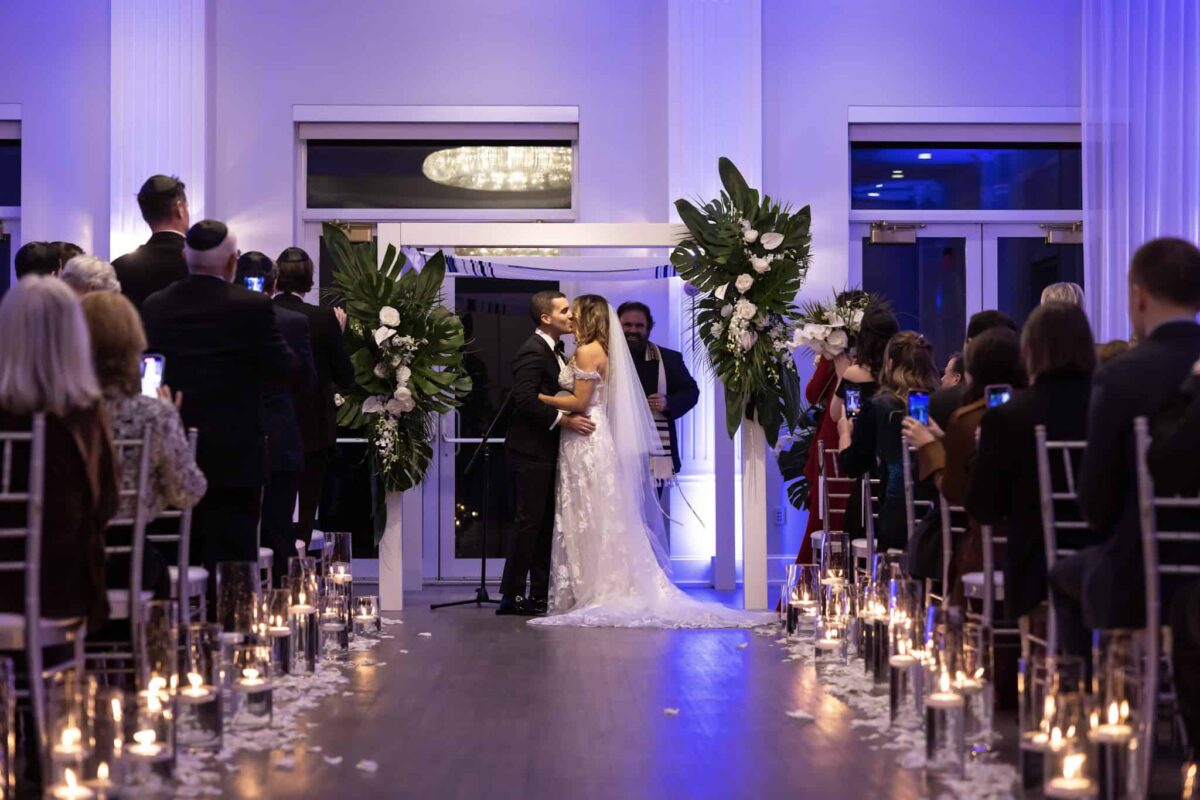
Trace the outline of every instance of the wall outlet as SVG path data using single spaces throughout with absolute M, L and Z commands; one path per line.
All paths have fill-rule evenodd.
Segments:
M 781 507 L 775 509 L 774 520 L 775 526 L 780 527 L 784 527 L 786 520 L 786 510 Z

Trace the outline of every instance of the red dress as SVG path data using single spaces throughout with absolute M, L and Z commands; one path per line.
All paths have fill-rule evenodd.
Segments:
M 828 411 L 838 380 L 832 359 L 821 358 L 812 377 L 806 385 L 805 394 L 809 405 L 821 404 L 826 410 L 821 417 L 817 433 L 811 440 L 805 471 L 809 486 L 808 521 L 796 563 L 810 563 L 812 559 L 811 532 L 823 529 L 823 522 L 819 515 L 819 483 L 818 442 L 824 442 L 826 452 L 836 451 L 839 443 L 837 427 Z

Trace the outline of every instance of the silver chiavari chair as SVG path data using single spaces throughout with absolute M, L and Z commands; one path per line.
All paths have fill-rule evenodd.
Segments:
M 941 579 L 943 595 L 942 601 L 948 603 L 953 591 L 950 575 L 953 558 L 955 536 L 965 537 L 968 529 L 967 515 L 964 507 L 952 505 L 939 490 L 938 497 L 938 505 L 941 523 L 942 563 L 942 575 Z M 955 524 L 955 520 L 959 520 L 959 524 Z
M 119 476 L 119 512 L 110 522 L 110 529 L 118 527 L 131 529 L 129 544 L 115 544 L 107 540 L 104 548 L 107 559 L 122 555 L 129 555 L 129 583 L 127 589 L 111 589 L 107 591 L 110 621 L 128 622 L 130 635 L 128 641 L 104 641 L 89 639 L 87 646 L 87 660 L 106 681 L 115 676 L 132 674 L 134 654 L 139 649 L 137 640 L 144 604 L 152 598 L 152 592 L 142 588 L 146 535 L 149 514 L 145 498 L 149 490 L 153 436 L 151 429 L 147 424 L 140 439 L 115 439 L 114 446 L 119 471 L 132 460 L 139 466 L 132 481 L 124 474 Z
M 174 543 L 178 547 L 177 564 L 169 568 L 173 599 L 177 599 L 180 605 L 179 619 L 183 621 L 194 619 L 201 621 L 206 620 L 206 602 L 209 573 L 204 567 L 190 565 L 190 541 L 193 511 L 189 509 L 168 509 L 159 514 L 156 519 L 177 519 L 179 523 L 177 533 L 147 533 L 147 541 L 157 544 L 164 543 Z M 188 444 L 191 457 L 195 459 L 198 441 L 198 430 L 194 428 L 188 430 Z M 196 599 L 196 607 L 192 607 L 192 599 Z
M 861 496 L 861 511 L 864 536 L 851 541 L 851 549 L 856 575 L 869 575 L 874 565 L 877 545 L 876 534 L 876 525 L 878 521 L 878 514 L 873 493 L 881 486 L 881 480 L 865 475 L 858 480 Z
M 812 533 L 812 543 L 815 563 L 820 563 L 819 552 L 823 544 L 825 531 L 840 531 L 845 529 L 846 508 L 851 496 L 854 480 L 841 474 L 836 451 L 826 451 L 823 442 L 818 441 L 818 452 L 820 469 L 818 493 L 819 507 L 822 523 L 822 529 Z M 841 524 L 835 524 L 834 517 L 841 519 Z
M 1145 600 L 1145 654 L 1141 704 L 1143 720 L 1138 750 L 1139 786 L 1148 788 L 1155 746 L 1159 708 L 1167 700 L 1178 711 L 1172 694 L 1161 692 L 1163 665 L 1162 583 L 1164 578 L 1200 580 L 1200 497 L 1157 497 L 1146 459 L 1151 441 L 1147 419 L 1139 416 L 1134 423 L 1138 503 L 1143 557 Z M 1162 516 L 1168 521 L 1160 521 L 1159 512 L 1173 512 Z M 1169 660 L 1166 669 L 1169 682 L 1171 678 Z
M 0 650 L 23 652 L 27 662 L 28 688 L 17 692 L 18 696 L 28 698 L 32 708 L 35 732 L 44 775 L 48 774 L 47 717 L 45 679 L 71 669 L 77 677 L 83 675 L 86 622 L 83 618 L 54 619 L 41 617 L 42 540 L 46 461 L 46 421 L 43 414 L 33 416 L 30 431 L 0 432 L 0 507 L 25 506 L 25 524 L 21 527 L 0 529 L 0 541 L 21 541 L 23 557 L 0 561 L 0 573 L 14 573 L 24 576 L 24 614 L 0 613 Z M 14 451 L 27 446 L 29 451 L 26 489 L 14 488 Z M 72 658 L 50 665 L 45 664 L 45 648 L 71 645 Z M 5 575 L 4 581 L 15 579 Z
M 1035 431 L 1040 506 L 1047 575 L 1051 571 L 1056 561 L 1077 551 L 1060 545 L 1060 533 L 1079 535 L 1089 530 L 1087 524 L 1081 518 L 1065 519 L 1058 513 L 1061 507 L 1078 510 L 1078 496 L 1076 476 L 1077 466 L 1086 448 L 1085 441 L 1048 441 L 1045 426 L 1037 425 Z M 1044 647 L 1048 654 L 1056 654 L 1058 650 L 1057 626 L 1052 595 L 1053 589 L 1048 584 L 1047 622 L 1045 640 L 1038 638 L 1029 631 L 1023 636 L 1022 653 L 1024 658 L 1029 655 L 1027 644 L 1036 644 Z M 1061 483 L 1066 488 L 1057 492 L 1052 467 L 1052 454 L 1061 461 Z M 1028 629 L 1028 619 L 1023 624 Z
M 916 452 L 909 443 L 907 437 L 902 437 L 902 472 L 904 487 L 906 522 L 906 541 L 911 542 L 916 534 L 917 522 L 934 509 L 935 503 L 930 500 L 917 500 L 913 466 L 912 462 Z M 941 601 L 941 596 L 934 594 L 931 580 L 925 580 L 925 597 Z

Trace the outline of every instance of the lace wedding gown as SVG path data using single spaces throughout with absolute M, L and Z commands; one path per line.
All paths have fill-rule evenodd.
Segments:
M 563 368 L 559 383 L 570 391 L 575 380 L 596 381 L 587 412 L 597 428 L 587 438 L 564 429 L 560 441 L 555 527 L 553 539 L 549 616 L 529 620 L 533 625 L 650 628 L 708 628 L 751 627 L 777 621 L 776 615 L 768 612 L 747 612 L 693 599 L 676 587 L 659 563 L 637 500 L 630 497 L 628 475 L 622 475 L 608 413 L 608 387 L 599 373 L 582 371 L 572 364 Z

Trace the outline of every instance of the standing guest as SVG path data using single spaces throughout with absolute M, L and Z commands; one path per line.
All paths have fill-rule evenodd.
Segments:
M 190 216 L 184 183 L 175 177 L 156 175 L 148 179 L 140 189 L 137 198 L 143 218 L 152 231 L 151 237 L 134 252 L 117 258 L 113 263 L 123 292 L 139 310 L 150 295 L 188 276 L 188 266 L 184 256 L 185 237 L 189 230 Z
M 313 289 L 313 261 L 303 249 L 291 246 L 281 253 L 277 263 L 275 305 L 307 317 L 311 347 L 316 373 L 316 384 L 307 391 L 295 393 L 293 399 L 303 445 L 304 468 L 299 478 L 299 510 L 294 539 L 310 544 L 316 515 L 322 496 L 326 472 L 336 444 L 337 425 L 334 394 L 337 388 L 348 391 L 354 383 L 355 373 L 342 339 L 347 317 L 344 310 L 307 304 L 302 297 Z
M 699 388 L 687 368 L 680 352 L 650 342 L 648 338 L 654 326 L 654 321 L 648 306 L 638 301 L 627 301 L 618 306 L 618 314 L 639 378 L 663 445 L 669 445 L 670 461 L 661 456 L 652 457 L 652 469 L 661 486 L 680 470 L 681 462 L 675 421 L 693 409 L 699 400 Z
M 93 630 L 103 624 L 108 615 L 105 579 L 104 528 L 117 510 L 118 495 L 112 442 L 90 354 L 87 327 L 75 294 L 54 277 L 26 276 L 0 300 L 0 390 L 0 430 L 29 430 L 33 413 L 46 414 L 45 483 L 48 494 L 43 506 L 42 535 L 41 607 L 43 615 L 54 618 L 85 617 Z M 23 580 L 7 577 L 0 581 L 0 613 L 23 613 L 24 606 Z M 25 526 L 25 508 L 6 503 L 0 511 L 0 528 L 17 528 Z M 0 540 L 0 560 L 22 559 L 23 545 L 13 540 Z
M 1062 303 L 1082 307 L 1084 303 L 1084 294 L 1081 286 L 1072 282 L 1058 282 L 1046 286 L 1041 295 L 1041 304 L 1054 303 Z
M 78 255 L 66 262 L 59 277 L 81 297 L 92 292 L 121 292 L 121 287 L 113 267 L 109 262 L 94 256 L 86 255 Z
M 930 399 L 929 415 L 932 420 L 944 430 L 948 427 L 951 416 L 963 403 L 963 399 L 967 389 L 966 383 L 962 382 L 954 386 L 938 390 Z M 967 334 L 962 352 L 966 352 L 972 339 L 991 329 L 1001 327 L 1006 328 L 1015 333 L 1019 330 L 1012 318 L 999 310 L 985 310 L 972 315 L 968 323 Z
M 14 269 L 16 277 L 19 280 L 27 275 L 38 275 L 47 276 L 56 275 L 62 266 L 58 251 L 52 244 L 45 242 L 29 242 L 18 249 L 14 259 Z
M 147 492 L 141 499 L 148 520 L 152 521 L 167 507 L 193 508 L 204 494 L 207 483 L 192 454 L 178 410 L 183 396 L 172 397 L 169 386 L 160 386 L 157 398 L 141 395 L 140 364 L 147 343 L 140 316 L 128 299 L 115 291 L 89 293 L 81 302 L 90 335 L 92 358 L 114 439 L 122 440 L 142 439 L 148 427 L 151 434 L 150 472 Z M 170 583 L 167 559 L 149 542 L 145 552 L 142 583 L 160 599 L 170 598 Z M 136 489 L 140 465 L 140 451 L 132 448 L 126 450 L 118 467 L 122 490 Z M 110 559 L 108 566 L 108 587 L 128 586 L 129 568 L 127 559 Z M 118 517 L 133 520 L 137 511 L 134 496 L 122 497 Z M 107 537 L 111 543 L 116 532 L 110 528 Z
M 266 384 L 292 386 L 300 372 L 299 361 L 279 331 L 271 303 L 265 296 L 232 283 L 237 269 L 237 247 L 235 235 L 221 222 L 206 219 L 189 230 L 184 252 L 191 275 L 148 297 L 142 309 L 150 350 L 165 356 L 164 382 L 181 391 L 186 399 L 181 411 L 185 427 L 199 429 L 198 461 L 210 487 L 193 514 L 193 552 L 214 577 L 217 561 L 257 561 L 257 535 L 261 491 L 269 475 L 261 397 Z
M 888 343 L 878 391 L 866 402 L 856 420 L 845 418 L 839 423 L 840 463 L 846 474 L 857 478 L 879 469 L 882 498 L 878 514 L 879 520 L 876 532 L 879 550 L 904 547 L 908 539 L 904 492 L 902 427 L 910 391 L 931 392 L 938 383 L 930 344 L 918 333 L 907 331 L 894 335 Z
M 291 387 L 267 385 L 262 394 L 263 417 L 266 429 L 270 474 L 269 481 L 263 492 L 261 529 L 263 545 L 273 549 L 273 577 L 277 584 L 287 575 L 288 559 L 295 555 L 295 534 L 292 521 L 297 499 L 300 476 L 305 468 L 304 448 L 293 399 L 311 390 L 316 379 L 307 317 L 277 304 L 272 304 L 276 324 L 283 337 L 301 363 L 301 374 Z M 276 289 L 277 272 L 275 264 L 262 252 L 249 252 L 238 257 L 237 280 L 245 282 L 247 278 L 261 280 L 261 292 L 270 297 Z
M 1035 427 L 1043 424 L 1049 441 L 1086 440 L 1087 407 L 1096 360 L 1088 318 L 1079 306 L 1055 303 L 1038 306 L 1028 318 L 1021 336 L 1021 358 L 1030 382 L 1029 390 L 1015 392 L 1010 402 L 987 411 L 981 419 L 977 459 L 971 473 L 965 505 L 970 515 L 981 524 L 1006 525 L 1008 539 L 1004 554 L 1005 608 L 1012 620 L 1029 613 L 1047 598 L 1047 569 L 1043 539 L 1038 481 Z M 1081 546 L 1083 542 L 1071 541 L 1063 546 Z
M 950 356 L 948 360 L 940 381 L 941 388 L 947 389 L 959 386 L 962 382 L 964 378 L 964 362 L 962 352 L 956 352 Z
M 1200 308 L 1200 250 L 1188 241 L 1162 237 L 1145 244 L 1136 251 L 1131 262 L 1128 283 L 1129 319 L 1140 344 L 1133 350 L 1112 360 L 1095 373 L 1088 417 L 1088 438 L 1079 483 L 1079 503 L 1085 519 L 1104 541 L 1057 562 L 1051 576 L 1062 642 L 1071 653 L 1085 658 L 1090 648 L 1089 628 L 1141 627 L 1144 620 L 1144 597 L 1133 429 L 1134 420 L 1141 416 L 1153 419 L 1172 397 L 1200 355 L 1200 327 L 1194 319 Z M 1164 585 L 1163 608 L 1170 605 L 1170 584 Z
M 60 263 L 65 266 L 71 259 L 85 254 L 85 250 L 73 242 L 57 241 L 50 243 L 57 251 Z
M 1132 343 L 1125 340 L 1114 340 L 1097 345 L 1097 358 L 1100 365 L 1104 365 L 1113 359 L 1122 354 L 1129 351 L 1132 347 Z

